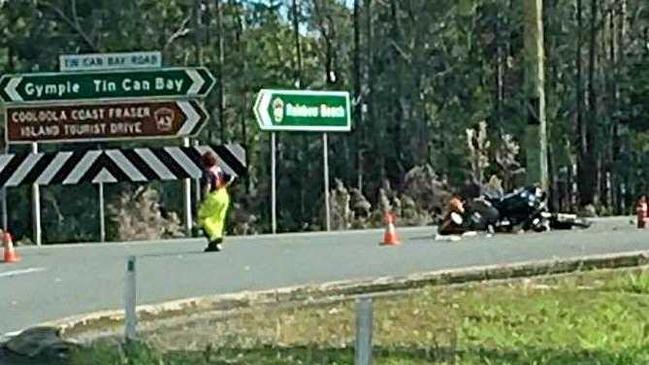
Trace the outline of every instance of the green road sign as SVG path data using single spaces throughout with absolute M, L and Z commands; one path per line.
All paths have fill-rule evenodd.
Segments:
M 120 71 L 108 71 L 61 73 L 42 73 L 15 75 L 4 75 L 0 80 L 0 100 L 9 103 L 23 103 L 30 102 L 41 103 L 97 99 L 120 99 L 169 97 L 203 97 L 207 95 L 215 83 L 215 79 L 205 67 L 190 68 L 169 68 L 156 70 Z
M 328 91 L 280 90 L 270 90 L 264 89 L 259 92 L 254 109 L 257 121 L 261 129 L 265 131 L 308 131 L 331 132 L 345 132 L 351 130 L 350 96 L 348 92 Z

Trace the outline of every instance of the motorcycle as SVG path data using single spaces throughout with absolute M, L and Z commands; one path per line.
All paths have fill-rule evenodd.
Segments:
M 547 206 L 547 194 L 537 186 L 527 186 L 502 196 L 495 194 L 483 194 L 464 202 L 460 209 L 451 209 L 440 228 L 440 234 L 456 234 L 471 231 L 484 231 L 492 233 L 499 232 L 511 232 L 521 230 L 525 231 L 544 232 L 554 229 L 571 229 L 575 227 L 588 228 L 591 223 L 581 219 L 572 214 L 550 213 Z
M 542 189 L 533 186 L 522 188 L 517 190 L 500 198 L 496 197 L 485 197 L 487 202 L 499 213 L 499 217 L 494 223 L 496 231 L 500 231 L 511 232 L 518 228 L 524 231 L 544 232 L 550 230 L 550 224 L 546 200 L 547 195 Z

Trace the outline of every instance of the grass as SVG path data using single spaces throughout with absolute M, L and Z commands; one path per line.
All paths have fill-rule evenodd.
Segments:
M 645 320 L 649 307 L 649 269 L 596 272 L 505 283 L 489 283 L 455 287 L 432 287 L 402 295 L 375 300 L 374 357 L 376 365 L 419 364 L 538 364 L 628 365 L 649 364 L 649 322 Z M 259 309 L 224 319 L 206 319 L 148 335 L 145 343 L 122 347 L 108 342 L 98 343 L 76 355 L 74 364 L 122 364 L 126 365 L 169 364 L 205 365 L 212 364 L 353 364 L 354 303 L 343 302 L 312 307 Z

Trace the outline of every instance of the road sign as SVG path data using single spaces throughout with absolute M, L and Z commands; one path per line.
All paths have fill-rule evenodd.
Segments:
M 83 183 L 106 183 L 125 182 L 140 183 L 152 181 L 170 181 L 188 178 L 200 178 L 203 173 L 202 155 L 207 152 L 212 152 L 218 157 L 219 165 L 225 173 L 238 177 L 247 174 L 247 160 L 245 148 L 237 143 L 228 145 L 208 146 L 149 148 L 65 151 L 46 153 L 32 153 L 0 154 L 0 187 L 11 187 L 23 185 L 71 185 Z
M 182 137 L 195 135 L 201 130 L 208 118 L 208 113 L 196 100 L 183 101 L 137 102 L 36 106 L 8 106 L 6 110 L 6 138 L 9 143 L 48 142 L 72 142 L 140 138 Z
M 280 90 L 265 90 L 259 92 L 254 109 L 257 121 L 261 129 L 267 131 L 315 131 L 324 132 L 351 131 L 350 97 L 348 92 L 326 91 Z
M 62 73 L 42 73 L 15 75 L 6 75 L 0 78 L 0 99 L 7 103 L 15 103 L 34 102 L 38 103 L 101 99 L 113 99 L 191 97 L 205 97 L 215 84 L 215 79 L 205 67 L 188 68 L 169 68 L 156 70 L 124 71 L 106 71 Z
M 59 56 L 60 66 L 60 70 L 64 72 L 71 71 L 90 71 L 114 69 L 131 69 L 154 68 L 160 68 L 162 64 L 162 59 L 161 52 L 157 51 L 151 52 L 133 52 L 123 53 L 93 54 L 63 55 Z

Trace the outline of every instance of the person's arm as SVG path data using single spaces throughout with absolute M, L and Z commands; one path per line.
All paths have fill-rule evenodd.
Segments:
M 201 182 L 201 193 L 202 193 L 201 197 L 204 198 L 209 194 L 211 182 L 209 177 L 209 173 L 210 172 L 204 171 L 202 176 L 200 180 Z
M 223 173 L 223 179 L 226 181 L 225 186 L 228 187 L 234 182 L 236 178 L 234 175 L 230 175 L 225 173 Z

